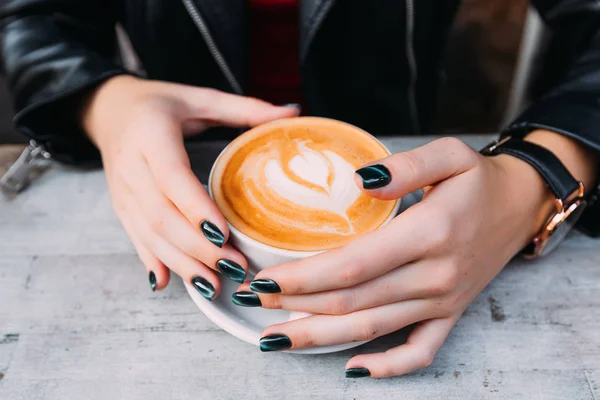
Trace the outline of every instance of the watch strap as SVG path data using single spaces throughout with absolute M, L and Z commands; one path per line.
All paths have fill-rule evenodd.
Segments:
M 565 203 L 568 198 L 576 191 L 580 189 L 580 182 L 576 180 L 560 160 L 549 150 L 539 145 L 516 138 L 512 138 L 492 149 L 486 154 L 490 155 L 507 154 L 520 159 L 528 163 L 538 171 L 555 197 Z
M 579 220 L 578 227 L 583 232 L 592 237 L 600 237 L 600 186 L 597 186 L 587 197 L 588 204 L 584 212 Z

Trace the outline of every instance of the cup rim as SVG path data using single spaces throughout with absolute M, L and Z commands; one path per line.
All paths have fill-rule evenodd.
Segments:
M 389 156 L 393 154 L 387 146 L 381 142 L 378 138 L 366 131 L 349 123 L 330 118 L 318 117 L 293 117 L 274 120 L 254 127 L 244 132 L 230 142 L 220 153 L 212 165 L 209 176 L 208 185 L 208 192 L 210 197 L 214 201 L 212 185 L 215 169 L 219 161 L 226 152 L 238 138 L 255 129 L 267 125 L 275 123 L 280 123 L 284 121 L 303 119 L 304 120 L 322 121 L 340 123 L 348 126 L 369 136 L 382 146 L 386 150 Z M 245 242 L 276 255 L 297 258 L 305 258 L 319 254 L 331 249 L 322 250 L 308 251 L 289 250 L 276 247 L 265 244 L 245 234 L 235 227 L 225 218 L 231 235 L 231 231 L 235 233 L 236 239 Z M 397 216 L 401 205 L 402 198 L 398 198 L 392 210 L 386 219 L 381 223 L 377 229 L 388 224 L 391 220 Z

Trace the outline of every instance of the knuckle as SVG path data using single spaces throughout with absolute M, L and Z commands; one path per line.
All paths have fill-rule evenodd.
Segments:
M 327 301 L 326 309 L 328 314 L 335 315 L 341 315 L 346 314 L 353 311 L 354 307 L 354 297 L 351 291 L 340 291 L 340 292 L 332 296 L 330 300 Z
M 193 108 L 195 113 L 199 116 L 209 119 L 213 118 L 215 114 L 215 104 L 217 104 L 220 98 L 220 93 L 218 90 L 211 88 L 202 88 L 199 90 L 195 90 L 193 97 L 194 101 Z
M 381 335 L 382 329 L 381 324 L 375 321 L 369 320 L 363 320 L 358 326 L 353 337 L 353 342 L 370 340 L 375 338 Z
M 308 331 L 304 330 L 297 335 L 297 337 L 292 340 L 292 343 L 296 343 L 298 346 L 296 347 L 313 347 L 317 345 L 319 345 L 318 344 L 313 335 Z
M 460 278 L 460 274 L 458 268 L 453 267 L 449 267 L 445 274 L 442 278 L 442 286 L 446 294 L 451 293 L 455 291 L 459 284 Z
M 460 314 L 462 309 L 464 309 L 462 303 L 464 297 L 457 293 L 453 293 L 446 296 L 446 297 L 442 302 L 442 317 L 446 317 L 458 314 Z
M 310 291 L 307 287 L 305 282 L 298 280 L 289 280 L 289 282 L 286 282 L 286 286 L 285 290 L 287 294 L 300 294 L 309 293 Z M 258 276 L 254 279 L 259 279 Z
M 210 107 L 210 104 L 219 98 L 219 95 L 222 93 L 218 90 L 213 88 L 208 87 L 205 87 L 195 90 L 196 100 L 197 100 L 197 104 L 203 107 Z
M 434 223 L 434 229 L 428 232 L 429 238 L 429 243 L 430 247 L 435 248 L 444 249 L 451 245 L 454 235 L 454 227 L 452 223 L 448 217 L 444 215 L 433 217 Z
M 430 299 L 429 303 L 431 307 L 430 315 L 434 317 L 440 318 L 444 318 L 448 316 L 453 314 L 456 310 L 456 297 L 451 294 L 443 294 Z
M 430 366 L 433 362 L 435 357 L 435 352 L 434 352 L 429 349 L 424 349 L 420 352 L 418 360 L 418 366 L 421 368 L 426 368 Z
M 388 365 L 384 366 L 380 366 L 378 372 L 381 377 L 391 377 L 395 376 L 399 374 L 395 365 Z
M 341 275 L 340 280 L 344 283 L 346 287 L 354 286 L 362 281 L 362 279 L 366 272 L 366 265 L 360 258 L 356 258 L 356 259 L 349 263 L 346 268 L 343 268 L 340 273 Z
M 431 295 L 437 296 L 440 295 L 445 295 L 453 292 L 457 287 L 459 283 L 460 277 L 460 273 L 458 267 L 451 264 L 447 265 L 440 269 L 437 275 L 433 281 L 429 289 Z
M 271 294 L 273 295 L 264 296 L 260 296 L 262 305 L 264 308 L 275 309 L 282 309 L 283 307 L 281 299 L 281 296 L 280 296 L 276 294 Z
M 341 281 L 344 282 L 345 286 L 353 286 L 358 282 L 359 268 L 356 268 L 351 267 L 344 269 L 341 273 Z
M 400 154 L 401 159 L 410 175 L 409 180 L 416 181 L 420 175 L 420 171 L 423 171 L 425 167 L 425 163 L 423 159 L 419 157 L 415 156 L 413 152 L 408 151 Z

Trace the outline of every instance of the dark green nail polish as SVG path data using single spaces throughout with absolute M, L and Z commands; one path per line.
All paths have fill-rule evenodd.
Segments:
M 154 292 L 156 289 L 157 282 L 155 274 L 153 271 L 150 271 L 148 277 L 151 290 Z
M 239 283 L 243 283 L 246 276 L 246 272 L 240 265 L 233 261 L 225 259 L 220 259 L 222 260 L 217 261 L 217 266 L 220 271 L 226 276 L 230 279 L 234 281 Z
M 358 378 L 369 377 L 371 374 L 369 370 L 365 368 L 350 368 L 345 371 L 345 377 L 348 378 Z
M 260 344 L 260 350 L 263 352 L 267 352 L 283 350 L 288 349 L 292 346 L 292 342 L 288 336 L 281 334 L 275 334 L 267 336 L 261 338 L 259 342 Z
M 218 227 L 209 221 L 206 220 L 201 222 L 200 227 L 203 233 L 208 240 L 212 243 L 220 248 L 222 248 L 225 241 L 225 237 Z
M 285 107 L 298 108 L 296 109 L 301 110 L 301 105 L 297 103 L 289 103 L 281 105 L 281 107 Z
M 262 305 L 261 301 L 258 295 L 252 292 L 237 292 L 232 295 L 232 299 L 233 303 L 239 306 L 248 307 L 261 307 Z
M 282 291 L 278 284 L 275 281 L 267 279 L 260 279 L 250 282 L 250 289 L 255 292 L 262 293 L 272 294 L 277 293 L 281 293 Z
M 212 284 L 205 279 L 201 277 L 194 277 L 191 281 L 196 290 L 206 299 L 212 301 L 213 298 L 216 291 Z
M 377 189 L 383 187 L 387 185 L 391 182 L 391 174 L 387 167 L 381 164 L 378 164 L 365 167 L 358 170 L 356 172 L 361 178 L 363 182 L 363 189 Z

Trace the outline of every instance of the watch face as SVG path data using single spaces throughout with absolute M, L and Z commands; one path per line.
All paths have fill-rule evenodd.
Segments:
M 568 209 L 566 216 L 562 221 L 557 224 L 548 239 L 540 255 L 542 256 L 548 254 L 557 248 L 559 244 L 574 227 L 584 211 L 586 203 L 583 201 L 572 204 Z

